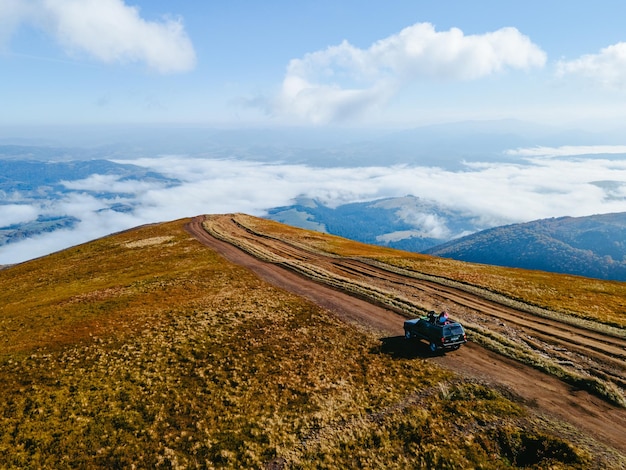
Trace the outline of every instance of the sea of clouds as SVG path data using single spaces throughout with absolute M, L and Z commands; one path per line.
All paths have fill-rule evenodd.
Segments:
M 454 171 L 439 168 L 401 165 L 389 167 L 379 166 L 352 168 L 322 168 L 305 165 L 251 162 L 234 159 L 209 159 L 180 156 L 166 156 L 119 161 L 151 169 L 181 182 L 173 186 L 157 181 L 125 181 L 114 175 L 93 175 L 85 179 L 63 182 L 70 192 L 57 199 L 27 202 L 19 200 L 19 195 L 6 195 L 14 198 L 0 206 L 0 218 L 4 226 L 32 221 L 38 216 L 73 216 L 81 221 L 71 229 L 59 230 L 0 247 L 0 265 L 20 262 L 142 224 L 171 220 L 203 214 L 241 212 L 262 216 L 271 208 L 292 204 L 297 197 L 309 197 L 331 206 L 352 202 L 413 195 L 464 211 L 481 220 L 484 226 L 494 226 L 552 217 L 586 215 L 626 211 L 626 159 L 616 157 L 615 152 L 621 153 L 625 149 L 602 149 L 568 147 L 553 149 L 517 149 L 509 153 L 520 157 L 513 162 L 466 163 L 462 170 Z M 132 211 L 122 212 L 113 209 L 120 206 L 132 207 Z M 97 191 L 107 192 L 107 197 L 99 197 Z

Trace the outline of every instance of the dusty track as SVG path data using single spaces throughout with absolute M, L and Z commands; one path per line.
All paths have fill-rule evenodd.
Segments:
M 549 319 L 541 319 L 541 329 L 537 330 L 537 319 L 526 313 L 457 289 L 403 275 L 356 260 L 326 256 L 273 238 L 264 237 L 247 230 L 225 215 L 218 222 L 220 230 L 226 230 L 233 239 L 245 240 L 276 259 L 273 263 L 264 262 L 234 246 L 210 235 L 202 226 L 204 217 L 196 217 L 186 227 L 189 233 L 205 245 L 221 254 L 230 261 L 248 268 L 265 280 L 279 287 L 305 297 L 348 321 L 381 335 L 381 339 L 388 344 L 401 341 L 403 317 L 392 310 L 358 298 L 311 280 L 279 265 L 289 266 L 289 261 L 297 261 L 320 271 L 356 282 L 368 284 L 379 290 L 402 296 L 409 302 L 416 302 L 436 308 L 443 305 L 450 309 L 454 316 L 470 319 L 474 322 L 497 321 L 499 328 L 509 334 L 527 336 L 529 342 L 578 367 L 588 368 L 593 373 L 611 377 L 617 382 L 623 379 L 626 369 L 626 338 L 608 336 Z M 589 433 L 626 455 L 626 410 L 615 407 L 597 397 L 573 388 L 553 377 L 473 344 L 469 343 L 458 351 L 451 354 L 431 357 L 432 361 L 466 376 L 479 378 L 506 388 L 518 396 L 537 414 L 555 417 Z

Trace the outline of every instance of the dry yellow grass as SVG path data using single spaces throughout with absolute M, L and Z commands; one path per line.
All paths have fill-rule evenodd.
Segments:
M 575 433 L 557 434 L 550 430 L 553 423 L 537 421 L 504 395 L 481 384 L 456 378 L 399 346 L 389 352 L 375 337 L 342 323 L 323 310 L 295 296 L 267 284 L 200 245 L 183 230 L 183 220 L 141 228 L 102 239 L 0 271 L 0 461 L 5 468 L 260 468 L 269 463 L 304 468 L 497 468 L 531 466 L 562 468 L 587 468 L 592 464 L 621 464 L 619 457 L 597 454 L 591 460 L 591 444 Z M 354 245 L 353 250 L 363 256 L 366 249 Z
M 403 290 L 377 283 L 376 278 L 345 276 L 346 272 L 335 270 L 333 262 L 328 264 L 324 260 L 340 257 L 345 252 L 362 254 L 356 258 L 362 261 L 368 259 L 368 263 L 405 276 L 423 279 L 470 292 L 484 298 L 525 311 L 531 315 L 619 337 L 625 336 L 623 328 L 596 321 L 556 309 L 541 308 L 520 298 L 515 299 L 500 292 L 446 277 L 423 273 L 409 268 L 412 254 L 365 245 L 340 238 L 298 229 L 240 214 L 221 216 L 211 216 L 203 224 L 205 230 L 263 260 L 280 264 L 311 279 L 391 308 L 409 317 L 422 314 L 427 309 L 421 301 L 416 303 L 405 296 Z M 463 318 L 463 323 L 470 333 L 472 340 L 500 354 L 514 359 L 555 376 L 572 385 L 591 392 L 621 407 L 626 407 L 626 402 L 623 392 L 624 382 L 615 371 L 602 365 L 603 361 L 595 365 L 576 355 L 555 354 L 554 349 L 535 342 L 531 348 L 529 336 L 510 331 L 505 335 L 478 325 L 474 319 Z M 385 251 L 387 263 L 371 255 Z M 390 260 L 388 256 L 389 252 L 398 255 Z M 480 265 L 468 265 L 468 271 Z M 421 258 L 432 259 L 432 257 L 416 255 Z M 457 267 L 465 263 L 453 262 Z M 309 240 L 305 244 L 299 240 Z M 321 256 L 309 256 L 316 253 Z M 366 251 L 370 256 L 363 256 Z

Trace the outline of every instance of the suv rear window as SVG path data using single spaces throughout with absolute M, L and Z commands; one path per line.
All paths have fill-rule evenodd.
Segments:
M 444 327 L 443 335 L 445 336 L 462 335 L 464 334 L 464 330 L 460 324 L 455 324 L 457 325 L 452 325 Z

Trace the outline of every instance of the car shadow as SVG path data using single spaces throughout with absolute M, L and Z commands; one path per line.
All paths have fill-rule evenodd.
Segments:
M 440 356 L 444 354 L 443 350 L 434 353 L 430 351 L 428 344 L 415 338 L 408 340 L 403 336 L 395 336 L 393 337 L 389 337 L 381 338 L 381 344 L 371 350 L 372 353 L 385 354 L 394 358 L 403 359 L 426 358 Z

